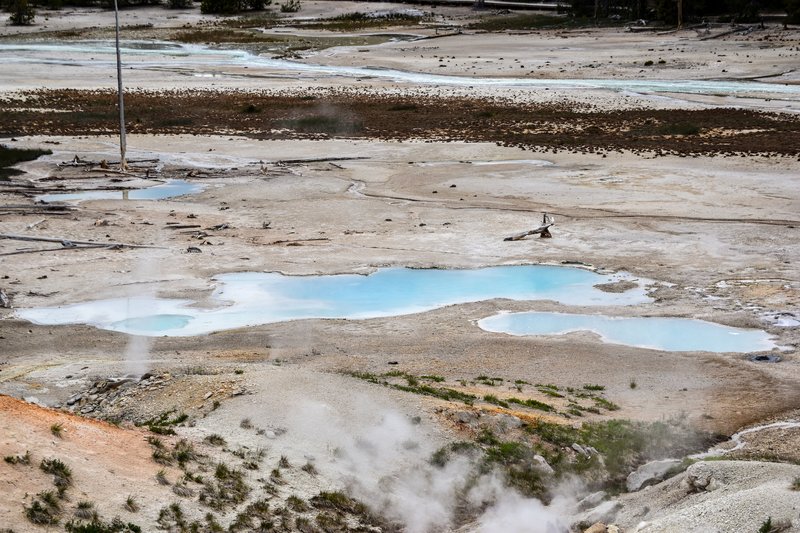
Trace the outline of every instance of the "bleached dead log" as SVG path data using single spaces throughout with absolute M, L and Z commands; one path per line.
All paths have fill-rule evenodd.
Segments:
M 69 238 L 49 237 L 42 237 L 21 235 L 9 234 L 0 234 L 0 239 L 5 239 L 25 241 L 35 241 L 60 243 L 64 247 L 87 246 L 97 247 L 98 246 L 114 248 L 162 248 L 155 246 L 113 242 L 104 243 L 93 241 L 83 241 L 73 240 Z
M 539 234 L 541 238 L 551 238 L 552 234 L 549 232 L 549 228 L 554 225 L 554 218 L 544 212 L 543 216 L 542 223 L 539 227 L 504 238 L 504 241 L 517 241 L 529 236 Z

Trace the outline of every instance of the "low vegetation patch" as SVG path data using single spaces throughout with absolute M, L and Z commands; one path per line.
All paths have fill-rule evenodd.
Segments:
M 555 103 L 525 103 L 455 97 L 412 95 L 369 95 L 341 90 L 291 93 L 270 92 L 148 91 L 127 91 L 126 102 L 131 117 L 129 129 L 131 134 L 217 134 L 220 130 L 261 139 L 291 139 L 351 137 L 387 140 L 423 139 L 494 143 L 511 147 L 579 153 L 626 150 L 653 155 L 701 155 L 728 156 L 744 154 L 800 155 L 800 121 L 789 115 L 732 108 L 686 109 L 634 109 L 609 111 L 567 101 Z M 23 91 L 0 100 L 0 135 L 93 135 L 115 133 L 117 119 L 116 96 L 113 91 L 64 90 Z M 242 113 L 249 104 L 261 111 L 254 113 Z M 391 110 L 406 106 L 404 111 Z
M 172 416 L 176 411 L 172 410 L 163 413 L 153 418 L 146 421 L 141 425 L 146 426 L 151 432 L 162 435 L 175 435 L 175 431 L 171 427 L 184 423 L 189 417 L 184 413 L 182 413 Z
M 40 469 L 45 472 L 53 476 L 53 483 L 59 491 L 59 495 L 62 495 L 65 490 L 72 485 L 72 473 L 69 467 L 59 459 L 43 459 L 40 464 Z
M 31 465 L 31 456 L 29 451 L 26 451 L 24 455 L 8 456 L 4 456 L 4 462 L 14 465 L 18 464 L 23 465 Z
M 331 31 L 337 31 L 348 32 L 376 28 L 381 28 L 393 26 L 402 26 L 417 25 L 428 17 L 405 13 L 391 12 L 381 14 L 357 12 L 353 12 L 326 19 L 302 23 L 302 27 L 308 29 L 321 29 Z
M 225 463 L 218 463 L 214 472 L 214 479 L 205 481 L 199 495 L 199 501 L 215 510 L 223 510 L 232 505 L 242 503 L 250 491 L 250 489 L 246 483 L 244 473 L 239 470 L 229 468 Z
M 514 14 L 507 15 L 487 17 L 477 22 L 472 23 L 468 25 L 469 29 L 493 32 L 512 31 L 522 31 L 561 27 L 575 25 L 575 22 L 570 19 L 560 16 L 537 14 Z
M 456 401 L 471 405 L 478 399 L 475 395 L 444 387 L 437 387 L 425 384 L 420 384 L 417 377 L 403 372 L 394 371 L 383 374 L 375 374 L 364 372 L 350 372 L 348 375 L 373 383 L 382 385 L 399 390 L 433 397 L 448 401 Z M 407 384 L 398 383 L 392 380 L 392 378 L 402 378 Z
M 24 506 L 25 515 L 30 522 L 37 525 L 53 525 L 58 524 L 61 508 L 58 496 L 52 491 L 46 491 L 37 494 L 30 506 Z
M 111 522 L 107 522 L 96 516 L 87 521 L 79 520 L 72 520 L 65 524 L 65 530 L 69 533 L 141 533 L 142 529 L 138 526 L 132 523 L 125 523 L 119 517 L 114 518 Z

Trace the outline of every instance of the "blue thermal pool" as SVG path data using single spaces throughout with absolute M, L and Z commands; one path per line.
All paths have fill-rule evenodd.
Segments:
M 504 266 L 465 270 L 385 268 L 368 275 L 287 276 L 276 273 L 236 273 L 216 276 L 217 286 L 211 297 L 212 307 L 198 308 L 193 301 L 140 297 L 101 300 L 50 308 L 21 309 L 18 316 L 36 323 L 49 325 L 70 324 L 89 324 L 104 329 L 146 336 L 189 336 L 230 329 L 298 319 L 318 318 L 361 319 L 418 313 L 450 305 L 500 298 L 519 300 L 551 300 L 570 305 L 631 305 L 651 301 L 641 286 L 622 293 L 603 292 L 593 285 L 631 279 L 626 273 L 600 274 L 580 268 L 532 265 L 526 266 Z
M 694 319 L 649 317 L 644 318 L 612 317 L 600 315 L 575 314 L 544 312 L 523 312 L 519 313 L 500 313 L 478 321 L 478 325 L 484 330 L 520 336 L 549 335 L 559 335 L 579 331 L 589 331 L 599 335 L 604 342 L 669 351 L 743 352 L 769 350 L 776 346 L 765 331 L 736 328 Z
M 197 193 L 203 190 L 203 186 L 180 180 L 167 180 L 163 184 L 150 187 L 125 191 L 119 190 L 111 191 L 107 190 L 85 191 L 76 193 L 54 194 L 41 195 L 36 197 L 37 201 L 53 202 L 60 201 L 105 200 L 124 200 L 126 191 L 128 200 L 156 200 Z

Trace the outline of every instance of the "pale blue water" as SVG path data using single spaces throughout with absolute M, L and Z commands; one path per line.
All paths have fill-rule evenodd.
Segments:
M 590 331 L 596 333 L 606 342 L 669 351 L 745 352 L 767 350 L 775 347 L 768 334 L 759 330 L 735 328 L 695 319 L 650 317 L 644 318 L 614 317 L 595 315 L 537 312 L 503 313 L 480 320 L 478 324 L 484 330 L 521 336 L 536 335 L 557 335 L 578 331 Z
M 123 41 L 121 50 L 125 69 L 168 70 L 199 76 L 226 76 L 218 69 L 225 66 L 246 67 L 252 71 L 262 69 L 291 78 L 322 77 L 377 78 L 402 83 L 451 86 L 473 86 L 551 88 L 584 90 L 589 89 L 601 89 L 650 93 L 667 92 L 673 93 L 733 95 L 743 93 L 763 93 L 789 95 L 800 95 L 800 86 L 744 80 L 740 81 L 720 80 L 644 80 L 605 78 L 587 79 L 535 79 L 531 78 L 448 76 L 382 68 L 331 66 L 277 59 L 256 55 L 244 50 L 211 48 L 205 46 L 158 41 Z M 114 41 L 90 41 L 0 43 L 0 63 L 56 64 L 69 66 L 114 69 Z M 204 69 L 212 68 L 211 72 L 200 72 Z
M 128 190 L 128 200 L 156 200 L 197 193 L 204 188 L 200 185 L 194 184 L 181 180 L 167 180 L 163 184 L 145 188 Z M 37 196 L 35 200 L 44 202 L 93 200 L 103 199 L 120 200 L 124 199 L 123 191 L 104 191 L 86 191 L 77 193 L 49 194 Z
M 519 300 L 551 300 L 570 305 L 630 305 L 650 301 L 642 287 L 618 294 L 599 291 L 593 285 L 631 278 L 623 273 L 604 275 L 578 268 L 534 265 L 530 266 L 504 266 L 467 270 L 450 270 L 391 268 L 381 269 L 369 275 L 286 276 L 275 273 L 237 273 L 217 276 L 218 285 L 211 298 L 217 307 L 211 309 L 194 307 L 192 301 L 151 298 L 127 298 L 95 301 L 54 308 L 24 309 L 17 312 L 20 317 L 41 324 L 87 323 L 105 329 L 140 335 L 184 336 L 290 320 L 314 318 L 340 318 L 359 319 L 410 314 L 427 311 L 449 305 L 499 298 Z

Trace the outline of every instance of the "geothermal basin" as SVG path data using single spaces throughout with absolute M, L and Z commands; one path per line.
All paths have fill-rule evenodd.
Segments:
M 58 307 L 19 310 L 17 316 L 36 323 L 48 325 L 87 324 L 103 329 L 144 336 L 190 336 L 231 329 L 299 319 L 363 319 L 419 313 L 450 305 L 501 298 L 526 301 L 547 300 L 575 306 L 628 305 L 648 303 L 650 299 L 641 285 L 623 292 L 605 292 L 597 285 L 632 280 L 627 273 L 602 274 L 579 268 L 536 265 L 522 266 L 503 266 L 464 270 L 384 268 L 367 275 L 351 274 L 308 276 L 288 276 L 277 273 L 234 273 L 217 276 L 218 286 L 211 296 L 212 308 L 198 308 L 193 301 L 147 297 L 106 299 Z M 488 331 L 509 333 L 513 335 L 550 335 L 582 330 L 594 331 L 605 342 L 671 351 L 741 352 L 771 349 L 775 347 L 766 332 L 728 327 L 698 320 L 674 318 L 618 318 L 599 315 L 531 312 L 495 315 L 479 321 L 479 326 Z

